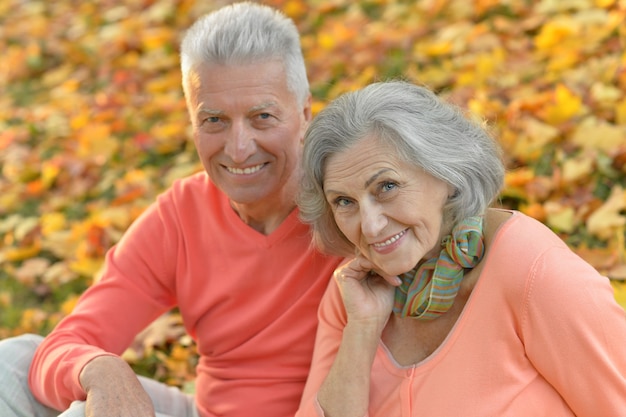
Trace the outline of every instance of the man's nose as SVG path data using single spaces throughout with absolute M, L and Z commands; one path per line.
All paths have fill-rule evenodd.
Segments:
M 233 162 L 238 164 L 243 163 L 252 155 L 253 155 L 256 149 L 256 139 L 254 130 L 247 126 L 242 122 L 237 123 L 233 123 L 231 130 L 225 144 L 225 153 Z

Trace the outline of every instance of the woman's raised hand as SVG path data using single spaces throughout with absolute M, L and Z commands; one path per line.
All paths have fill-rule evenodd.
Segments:
M 376 324 L 381 333 L 388 319 L 393 307 L 395 287 L 402 283 L 397 276 L 384 276 L 374 272 L 374 265 L 368 260 L 361 256 L 357 257 L 343 265 L 335 271 L 334 278 L 340 290 L 349 322 L 361 322 L 365 324 Z

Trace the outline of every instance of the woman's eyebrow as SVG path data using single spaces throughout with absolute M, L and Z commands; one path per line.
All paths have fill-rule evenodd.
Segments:
M 370 186 L 376 179 L 386 172 L 391 171 L 393 170 L 389 168 L 383 168 L 377 172 L 372 175 L 364 184 L 364 188 L 366 188 Z M 324 187 L 324 193 L 327 197 L 330 194 L 338 194 L 336 195 L 343 194 L 339 191 L 333 190 L 334 189 L 329 189 Z
M 386 172 L 392 170 L 389 168 L 384 168 L 379 171 L 371 176 L 364 184 L 365 188 L 369 187 L 379 176 Z

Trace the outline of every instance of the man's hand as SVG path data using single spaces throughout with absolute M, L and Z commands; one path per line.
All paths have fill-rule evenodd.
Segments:
M 150 398 L 143 388 L 136 375 L 127 363 L 119 357 L 106 355 L 94 358 L 84 367 L 80 375 L 80 383 L 87 394 L 86 405 L 86 417 L 155 417 L 155 412 Z

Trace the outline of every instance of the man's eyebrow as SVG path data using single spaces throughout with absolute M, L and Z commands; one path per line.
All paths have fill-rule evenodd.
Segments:
M 252 107 L 249 111 L 250 113 L 259 111 L 267 109 L 267 108 L 276 106 L 278 104 L 274 101 L 268 101 L 270 102 L 265 102 L 258 105 Z
M 202 114 L 202 113 L 211 115 L 216 116 L 225 115 L 224 111 L 215 109 L 207 108 L 208 107 L 199 106 L 197 109 L 197 114 Z M 258 112 L 256 111 L 264 110 L 268 108 L 276 106 L 278 104 L 274 101 L 268 101 L 270 102 L 265 102 L 252 107 L 249 109 L 249 113 Z
M 214 116 L 219 116 L 224 114 L 224 112 L 220 110 L 208 108 L 200 106 L 197 109 L 197 114 L 206 114 Z

